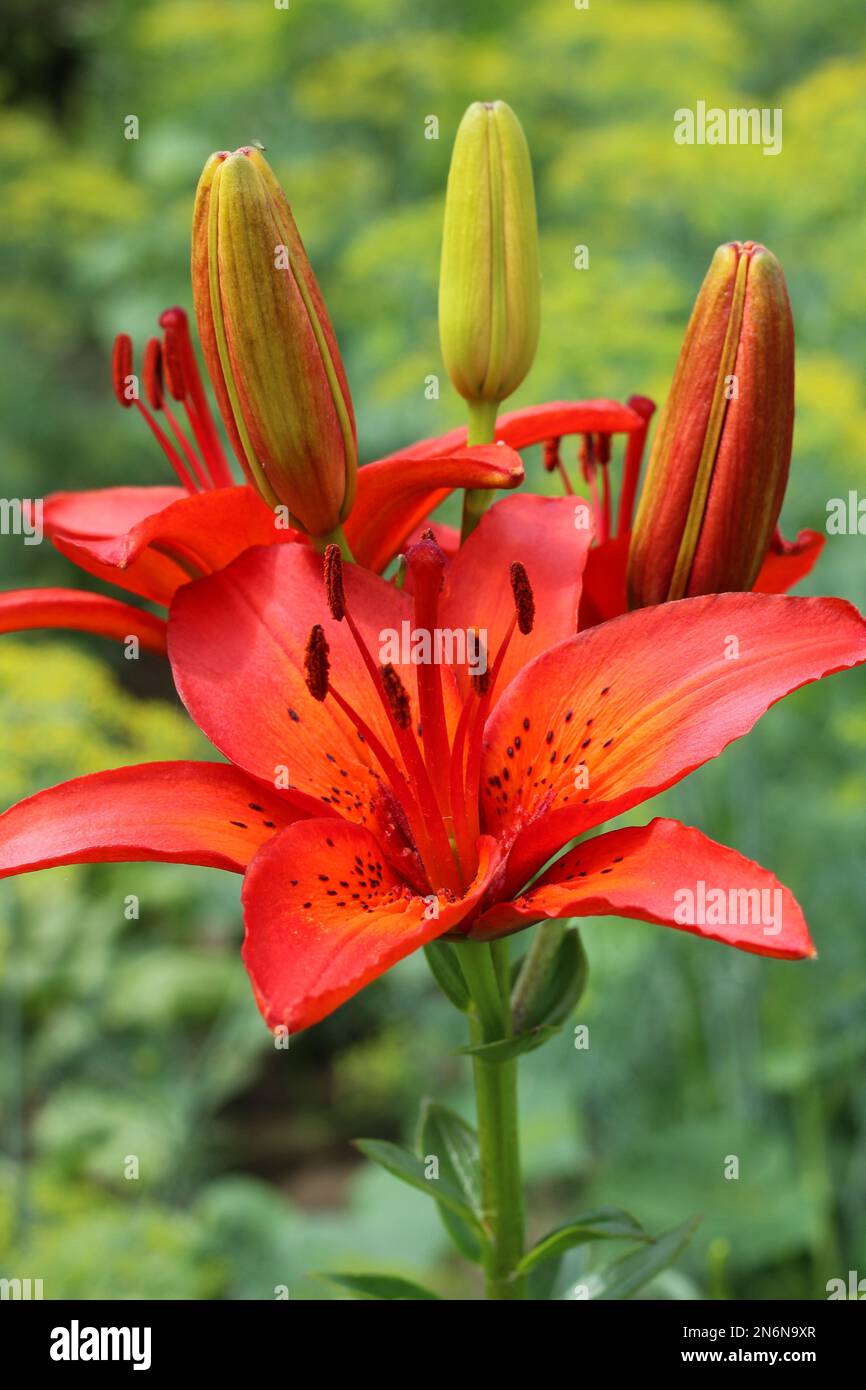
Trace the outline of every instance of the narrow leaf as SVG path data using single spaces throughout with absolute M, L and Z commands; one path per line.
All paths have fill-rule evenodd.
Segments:
M 454 948 L 445 942 L 434 941 L 423 948 L 430 969 L 437 983 L 450 1002 L 463 1012 L 468 1010 L 470 1003 L 470 994 Z
M 475 1214 L 467 1204 L 460 1189 L 446 1178 L 432 1179 L 425 1177 L 425 1164 L 408 1150 L 387 1141 L 361 1139 L 353 1141 L 356 1148 L 368 1158 L 378 1163 L 393 1175 L 432 1198 L 473 1225 L 477 1225 Z
M 458 1054 L 476 1057 L 487 1062 L 498 1063 L 534 1050 L 539 1047 L 559 1031 L 559 1025 L 537 1028 L 513 1037 L 484 1044 L 468 1045 L 457 1049 Z
M 590 1274 L 562 1296 L 568 1301 L 574 1301 L 578 1288 L 581 1297 L 599 1301 L 630 1299 L 636 1292 L 676 1259 L 692 1238 L 701 1218 L 696 1216 L 662 1234 L 651 1243 Z
M 618 1208 L 603 1208 L 585 1215 L 572 1222 L 560 1226 L 541 1239 L 521 1260 L 517 1272 L 526 1273 L 540 1264 L 551 1259 L 558 1259 L 568 1250 L 578 1245 L 598 1240 L 617 1239 L 628 1239 L 647 1242 L 653 1240 L 636 1219 Z
M 326 1272 L 314 1276 L 340 1288 L 349 1290 L 361 1299 L 392 1300 L 439 1300 L 439 1296 L 412 1281 L 399 1277 L 375 1273 L 365 1274 Z
M 420 1114 L 416 1143 L 417 1156 L 424 1162 L 433 1155 L 439 1162 L 439 1180 L 444 1179 L 459 1190 L 480 1225 L 482 1221 L 481 1178 L 477 1134 L 460 1116 L 435 1101 L 425 1100 Z M 440 1216 L 450 1236 L 464 1257 L 478 1263 L 481 1259 L 482 1251 L 476 1228 L 468 1225 L 452 1211 L 440 1204 Z

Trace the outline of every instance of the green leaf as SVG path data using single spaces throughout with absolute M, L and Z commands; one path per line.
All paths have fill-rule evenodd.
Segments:
M 580 934 L 576 929 L 568 929 L 564 934 L 536 996 L 530 1001 L 522 1023 L 521 1031 L 547 1026 L 558 1028 L 566 1021 L 582 996 L 588 979 L 589 965 Z
M 481 1179 L 477 1136 L 474 1130 L 457 1114 L 435 1101 L 425 1100 L 422 1105 L 416 1140 L 416 1150 L 421 1161 L 434 1155 L 439 1161 L 439 1181 L 444 1179 L 459 1190 L 480 1226 L 482 1219 Z M 480 1264 L 482 1251 L 476 1227 L 469 1225 L 451 1210 L 440 1204 L 440 1216 L 451 1238 L 465 1258 Z
M 598 1240 L 615 1239 L 628 1239 L 647 1242 L 653 1240 L 636 1219 L 620 1209 L 608 1207 L 587 1214 L 570 1223 L 560 1226 L 541 1239 L 523 1258 L 517 1268 L 518 1273 L 527 1273 L 540 1264 L 551 1259 L 558 1259 L 568 1250 L 578 1245 Z
M 627 1300 L 677 1258 L 693 1236 L 702 1217 L 696 1216 L 658 1236 L 649 1244 L 588 1275 L 568 1290 L 562 1297 L 567 1301 L 574 1301 L 576 1288 L 582 1289 L 581 1297 L 599 1301 Z
M 470 1005 L 471 999 L 463 972 L 460 967 L 455 949 L 445 942 L 434 941 L 423 948 L 430 969 L 438 985 L 449 1000 L 462 1012 L 467 1012 Z
M 433 1179 L 425 1177 L 425 1164 L 408 1150 L 387 1141 L 360 1139 L 354 1141 L 354 1146 L 369 1159 L 378 1163 L 393 1175 L 427 1195 L 472 1225 L 478 1225 L 475 1213 L 467 1204 L 459 1187 L 445 1178 Z
M 468 1045 L 457 1049 L 458 1054 L 472 1056 L 488 1062 L 496 1063 L 508 1060 L 521 1054 L 535 1050 L 559 1031 L 559 1025 L 539 1028 L 512 1037 L 484 1044 Z
M 335 1286 L 351 1291 L 360 1298 L 382 1300 L 438 1300 L 440 1296 L 411 1281 L 400 1277 L 375 1273 L 365 1274 L 341 1273 L 325 1272 L 314 1276 Z

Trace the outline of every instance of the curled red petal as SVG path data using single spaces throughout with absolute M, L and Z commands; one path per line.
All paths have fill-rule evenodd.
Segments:
M 151 763 L 115 769 L 79 778 L 37 793 L 9 809 L 0 818 L 0 877 L 71 863 L 157 861 L 184 863 L 242 872 L 257 850 L 277 832 L 300 816 L 289 800 L 229 764 L 210 762 L 179 761 Z
M 38 590 L 20 590 L 0 594 L 0 632 L 15 632 L 39 629 L 62 629 L 92 633 L 123 642 L 132 636 L 137 637 L 142 648 L 162 655 L 166 655 L 166 624 L 162 618 L 109 597 L 73 590 L 54 588 Z

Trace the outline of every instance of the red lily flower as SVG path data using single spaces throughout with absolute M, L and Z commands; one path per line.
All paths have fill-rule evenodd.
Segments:
M 494 504 L 452 562 L 427 538 L 406 557 L 412 595 L 355 565 L 344 568 L 334 547 L 323 561 L 306 545 L 254 549 L 175 595 L 169 626 L 169 652 L 179 693 L 201 728 L 234 765 L 158 764 L 80 779 L 27 799 L 0 817 L 0 874 L 94 859 L 167 859 L 244 870 L 245 960 L 265 1020 L 297 1030 L 316 1022 L 413 949 L 440 936 L 488 938 L 546 918 L 617 914 L 651 920 L 768 956 L 799 958 L 815 952 L 794 897 L 768 871 L 672 820 L 603 833 L 567 852 L 534 884 L 532 878 L 563 846 L 678 781 L 741 736 L 775 701 L 803 684 L 866 660 L 866 622 L 843 600 L 730 594 L 688 599 L 638 611 L 574 635 L 589 533 L 575 528 L 571 500 L 518 496 Z M 384 661 L 382 643 L 404 632 L 483 634 L 487 664 L 414 663 L 405 650 Z M 723 897 L 769 893 L 779 905 L 772 924 L 679 912 L 677 894 L 704 882 Z
M 89 574 L 166 608 L 181 585 L 219 570 L 251 546 L 309 542 L 300 531 L 275 525 L 274 515 L 250 485 L 234 485 L 198 369 L 186 314 L 174 307 L 161 315 L 162 338 L 148 341 L 142 372 L 144 400 L 134 386 L 131 343 L 124 334 L 117 339 L 113 363 L 114 390 L 121 405 L 138 409 L 178 477 L 177 486 L 124 486 L 89 491 L 56 493 L 44 500 L 43 529 L 59 552 Z M 380 572 L 455 487 L 513 489 L 523 481 L 523 466 L 515 451 L 544 440 L 554 429 L 560 436 L 593 430 L 636 431 L 642 422 L 632 410 L 610 401 L 552 403 L 503 415 L 497 430 L 497 446 L 468 447 L 465 428 L 423 441 L 365 466 L 359 473 L 356 500 L 344 530 L 357 562 Z M 149 646 L 159 619 L 132 606 L 98 608 L 89 595 L 70 590 L 52 590 L 52 621 L 46 621 L 46 594 L 39 590 L 14 591 L 0 610 L 0 632 L 55 626 L 120 638 L 133 633 Z M 177 414 L 182 407 L 189 427 L 185 430 Z M 164 631 L 154 649 L 165 648 Z

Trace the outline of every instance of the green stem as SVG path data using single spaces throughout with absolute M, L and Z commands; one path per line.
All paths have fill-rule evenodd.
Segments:
M 526 1279 L 513 1276 L 524 1249 L 524 1208 L 519 1152 L 517 1058 L 496 1062 L 473 1058 L 478 1128 L 483 1216 L 489 1235 L 483 1254 L 486 1297 L 493 1301 L 526 1299 Z M 460 945 L 460 959 L 473 1001 L 470 1023 L 471 1039 L 476 1044 L 498 1041 L 511 1035 L 511 1022 L 508 998 L 508 943 L 503 940 L 490 945 L 468 942 Z
M 322 555 L 329 544 L 338 544 L 344 559 L 350 562 L 354 562 L 354 558 L 345 536 L 342 525 L 338 523 L 337 527 L 330 533 L 317 537 L 312 538 L 313 547 Z
M 499 406 L 499 402 L 482 400 L 467 402 L 469 415 L 467 442 L 470 447 L 494 443 L 496 420 Z M 464 493 L 461 544 L 472 533 L 495 495 L 495 489 L 466 489 Z

